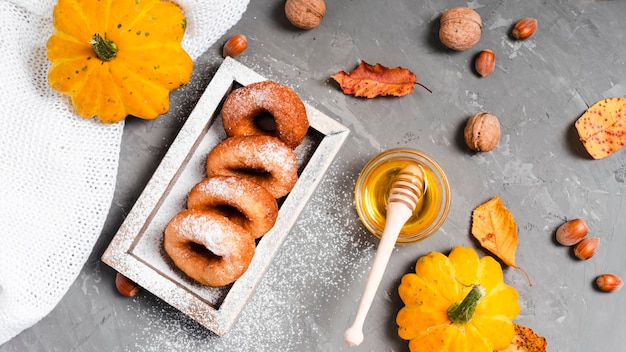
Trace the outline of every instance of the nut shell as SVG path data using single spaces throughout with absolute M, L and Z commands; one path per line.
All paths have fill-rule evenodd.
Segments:
M 467 7 L 456 7 L 447 11 L 441 16 L 440 23 L 439 37 L 443 45 L 451 49 L 461 51 L 466 50 L 474 46 L 480 39 L 482 31 L 482 21 L 480 15 L 475 11 Z
M 326 11 L 326 6 L 323 0 L 286 0 L 285 5 L 285 14 L 290 23 L 301 29 L 311 29 L 317 27 L 321 22 Z
M 582 240 L 577 244 L 575 245 L 574 250 L 574 255 L 578 258 L 582 260 L 587 260 L 594 256 L 597 250 L 599 245 L 600 239 L 596 237 L 592 237 L 590 238 L 586 238 Z
M 478 54 L 475 61 L 475 68 L 477 73 L 483 77 L 490 75 L 494 71 L 495 67 L 495 55 L 492 50 L 485 49 Z
M 472 150 L 482 152 L 487 152 L 493 150 L 496 146 L 499 140 L 501 131 L 499 122 L 496 116 L 485 112 L 480 112 L 473 115 L 467 122 L 464 131 L 464 138 L 467 146 Z
M 558 243 L 565 246 L 569 246 L 574 245 L 578 243 L 587 235 L 588 231 L 588 227 L 584 220 L 580 219 L 572 219 L 560 225 L 556 232 L 556 239 Z
M 239 34 L 232 37 L 224 44 L 223 49 L 223 57 L 229 56 L 234 58 L 242 53 L 246 50 L 247 46 L 247 39 L 245 35 Z
M 622 288 L 623 282 L 621 278 L 615 275 L 611 274 L 602 274 L 596 278 L 596 284 L 601 291 L 608 292 L 613 292 L 617 291 Z
M 530 37 L 536 32 L 538 24 L 537 20 L 533 18 L 524 18 L 517 22 L 512 31 L 512 34 L 515 39 L 522 40 L 528 39 Z
M 115 283 L 116 287 L 119 293 L 127 297 L 134 297 L 140 290 L 139 286 L 125 276 L 120 273 L 116 273 Z

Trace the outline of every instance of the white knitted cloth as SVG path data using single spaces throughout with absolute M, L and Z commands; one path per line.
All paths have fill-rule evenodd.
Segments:
M 0 0 L 0 124 L 0 346 L 47 315 L 61 299 L 78 275 L 89 255 L 101 231 L 110 206 L 115 186 L 123 124 L 104 125 L 95 120 L 83 120 L 73 113 L 67 98 L 51 90 L 47 82 L 48 61 L 46 57 L 45 43 L 52 32 L 52 11 L 57 0 Z M 250 0 L 176 0 L 185 13 L 188 26 L 182 45 L 195 60 L 240 19 Z

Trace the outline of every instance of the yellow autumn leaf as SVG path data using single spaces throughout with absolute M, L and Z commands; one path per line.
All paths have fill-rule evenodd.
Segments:
M 497 196 L 475 208 L 472 215 L 472 223 L 471 234 L 478 240 L 481 245 L 502 260 L 505 264 L 520 270 L 526 275 L 530 283 L 528 276 L 525 271 L 517 266 L 515 262 L 516 251 L 518 243 L 518 239 L 515 219 L 503 203 L 499 196 Z
M 601 159 L 612 154 L 626 145 L 626 98 L 617 97 L 604 99 L 597 102 L 587 109 L 583 115 L 577 120 L 575 124 L 579 137 L 588 153 L 595 159 Z

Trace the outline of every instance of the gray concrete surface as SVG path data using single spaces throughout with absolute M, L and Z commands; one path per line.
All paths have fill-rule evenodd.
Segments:
M 296 30 L 284 19 L 281 1 L 252 1 L 242 20 L 225 36 L 242 33 L 249 37 L 249 49 L 237 59 L 266 77 L 292 86 L 307 102 L 351 128 L 351 135 L 289 236 L 277 258 L 230 333 L 220 338 L 145 291 L 131 299 L 119 296 L 114 287 L 114 272 L 98 260 L 221 62 L 221 40 L 198 60 L 190 85 L 173 94 L 173 111 L 155 121 L 127 120 L 115 197 L 104 231 L 80 275 L 59 305 L 43 320 L 0 347 L 0 352 L 45 351 L 407 351 L 407 343 L 396 336 L 395 315 L 402 305 L 397 293 L 400 277 L 411 270 L 417 258 L 431 250 L 447 252 L 456 245 L 479 247 L 469 234 L 472 208 L 498 194 L 517 220 L 519 240 L 516 262 L 528 272 L 534 286 L 530 286 L 521 272 L 506 267 L 505 280 L 519 290 L 521 313 L 515 322 L 529 326 L 548 339 L 549 351 L 622 351 L 626 342 L 626 290 L 606 295 L 593 287 L 594 277 L 607 271 L 626 277 L 623 250 L 626 246 L 626 149 L 600 161 L 588 158 L 572 125 L 588 106 L 603 97 L 626 96 L 625 2 L 620 0 L 494 1 L 327 1 L 327 13 L 320 27 L 309 31 Z M 359 169 L 378 152 L 395 146 L 411 146 L 429 153 L 441 163 L 450 178 L 453 196 L 449 219 L 435 236 L 421 243 L 396 248 L 365 325 L 366 339 L 361 347 L 348 348 L 341 336 L 352 320 L 378 242 L 362 228 L 354 210 L 352 192 Z M 338 71 L 355 69 L 359 60 L 409 68 L 433 93 L 417 88 L 413 94 L 400 98 L 360 99 L 344 95 L 328 76 Z M 453 52 L 441 47 L 437 38 L 438 18 L 445 9 L 460 5 L 475 7 L 485 22 L 481 41 L 467 52 Z M 488 111 L 499 117 L 503 134 L 496 150 L 475 155 L 463 145 L 462 129 L 467 118 L 477 111 Z M 574 259 L 569 249 L 555 244 L 554 231 L 564 220 L 579 217 L 586 219 L 592 234 L 602 239 L 597 255 L 585 262 Z M 493 75 L 480 79 L 473 71 L 473 57 L 484 47 L 494 51 L 498 60 Z M 513 23 L 524 17 L 537 17 L 540 29 L 531 39 L 519 43 L 509 36 Z

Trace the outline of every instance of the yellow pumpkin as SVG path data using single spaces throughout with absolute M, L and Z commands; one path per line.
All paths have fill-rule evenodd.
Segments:
M 488 352 L 507 348 L 511 342 L 515 333 L 512 321 L 519 313 L 518 293 L 514 288 L 504 283 L 502 268 L 494 258 L 487 256 L 480 258 L 472 248 L 455 247 L 448 256 L 438 252 L 431 252 L 417 260 L 415 272 L 404 275 L 399 288 L 399 294 L 405 306 L 397 313 L 396 322 L 399 326 L 398 333 L 401 338 L 409 341 L 409 351 L 464 352 Z
M 98 117 L 104 123 L 115 123 L 131 115 L 145 119 L 153 119 L 169 110 L 169 95 L 171 91 L 187 84 L 193 69 L 193 61 L 180 45 L 186 28 L 186 21 L 181 9 L 173 3 L 159 0 L 58 0 L 53 13 L 55 31 L 47 41 L 47 55 L 52 64 L 48 74 L 49 85 L 55 90 L 69 96 L 77 113 L 84 118 Z

